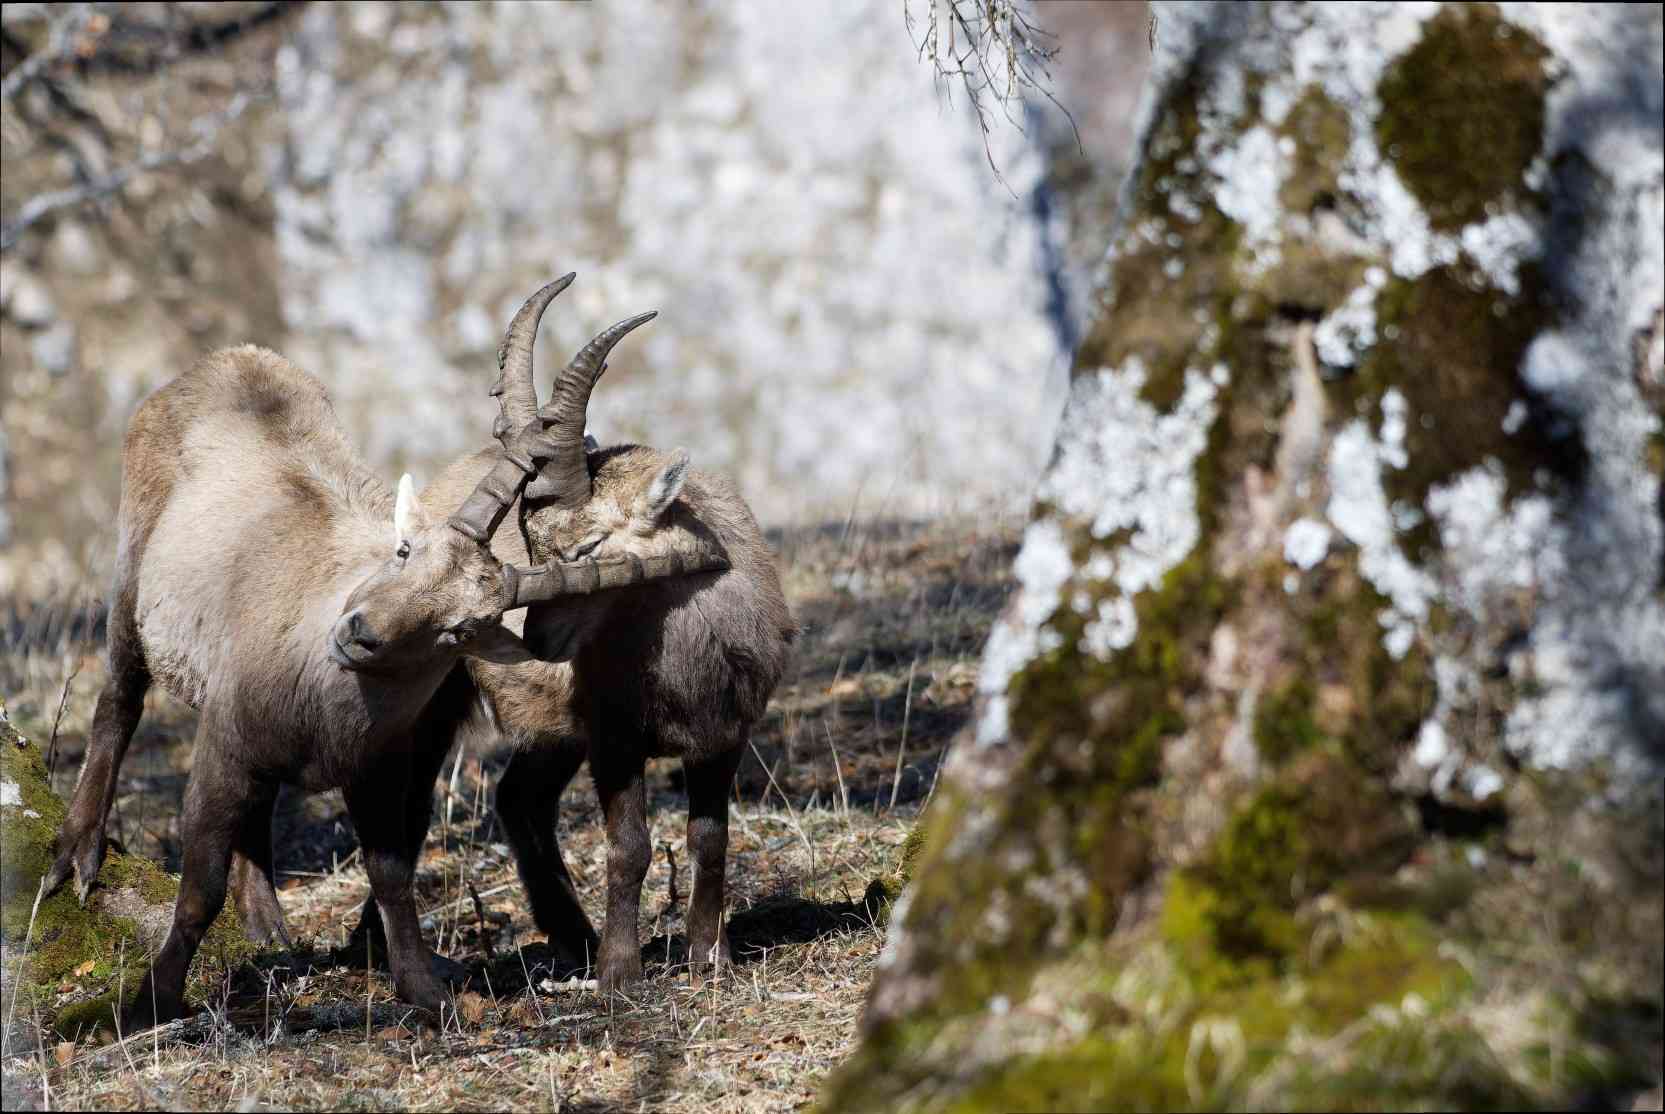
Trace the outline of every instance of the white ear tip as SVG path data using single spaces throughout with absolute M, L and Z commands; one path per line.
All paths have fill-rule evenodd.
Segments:
M 684 447 L 679 447 L 674 449 L 671 455 L 673 463 L 682 468 L 688 464 L 690 457 L 689 450 Z
M 402 475 L 399 482 L 399 494 L 401 498 L 411 498 L 414 494 L 414 483 L 411 474 L 407 472 Z

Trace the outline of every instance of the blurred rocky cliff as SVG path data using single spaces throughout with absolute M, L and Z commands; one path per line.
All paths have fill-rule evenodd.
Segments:
M 43 191 L 95 179 L 147 153 L 202 140 L 205 157 L 137 177 L 124 190 L 32 223 L 3 255 L 0 398 L 5 423 L 0 593 L 17 599 L 103 578 L 112 552 L 121 433 L 137 401 L 213 346 L 247 340 L 277 348 L 327 382 L 348 429 L 377 467 L 425 474 L 484 440 L 494 411 L 485 395 L 500 330 L 525 294 L 553 273 L 581 274 L 544 328 L 543 371 L 610 321 L 652 307 L 662 318 L 618 355 L 590 415 L 599 438 L 691 447 L 698 466 L 731 472 L 765 521 L 920 512 L 1028 497 L 1064 396 L 1066 354 L 1089 298 L 1101 236 L 1073 234 L 1107 221 L 1146 53 L 1142 4 L 1060 13 L 1059 94 L 1082 123 L 1082 148 L 1055 108 L 1028 108 L 984 140 L 963 99 L 946 98 L 918 57 L 899 0 L 797 6 L 727 1 L 692 5 L 421 4 L 177 5 L 86 6 L 94 30 L 73 62 L 5 99 L 5 220 Z M 156 68 L 106 64 L 122 30 L 145 19 L 251 24 Z M 7 74 L 46 44 L 51 12 L 40 5 L 7 5 Z M 237 96 L 249 104 L 206 142 L 190 128 Z M 123 158 L 110 135 L 134 135 L 138 150 Z

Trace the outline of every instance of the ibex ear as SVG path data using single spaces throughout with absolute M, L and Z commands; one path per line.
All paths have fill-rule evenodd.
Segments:
M 416 495 L 412 477 L 407 473 L 401 477 L 398 488 L 394 522 L 397 542 L 409 539 L 428 525 L 426 512 Z
M 672 454 L 670 459 L 653 479 L 633 506 L 633 516 L 640 520 L 657 521 L 678 497 L 684 485 L 689 464 L 689 455 L 686 449 L 679 448 Z
M 463 651 L 465 655 L 497 664 L 517 664 L 537 660 L 520 637 L 500 624 L 492 624 L 481 630 L 474 639 L 466 644 Z

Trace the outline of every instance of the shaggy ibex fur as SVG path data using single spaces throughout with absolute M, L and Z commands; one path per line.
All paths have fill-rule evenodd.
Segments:
M 253 935 L 284 935 L 271 880 L 270 808 L 279 784 L 342 789 L 386 927 L 390 965 L 401 997 L 435 1011 L 448 999 L 419 931 L 411 890 L 413 864 L 408 835 L 419 810 L 425 827 L 433 775 L 412 784 L 413 735 L 419 716 L 463 655 L 503 663 L 532 659 L 522 641 L 499 624 L 504 609 L 630 584 L 690 568 L 724 567 L 719 558 L 592 561 L 518 571 L 492 556 L 486 542 L 539 464 L 559 455 L 564 427 L 552 418 L 503 433 L 505 449 L 475 471 L 477 482 L 448 520 L 428 516 L 406 476 L 395 499 L 350 450 L 319 383 L 271 351 L 248 346 L 215 352 L 146 400 L 130 424 L 124 451 L 116 582 L 109 617 L 110 678 L 100 696 L 85 761 L 45 884 L 54 890 L 73 874 L 84 900 L 103 860 L 105 828 L 122 759 L 152 680 L 201 711 L 182 821 L 183 873 L 173 926 L 128 1015 L 138 1025 L 179 1016 L 188 968 L 203 934 L 222 906 L 235 860 L 244 925 Z M 512 325 L 504 350 L 529 366 L 538 316 L 571 276 L 540 291 Z M 561 375 L 593 382 L 608 349 L 643 317 L 614 326 L 581 352 Z
M 519 513 L 530 555 L 546 559 L 607 558 L 710 544 L 722 549 L 731 567 L 722 571 L 527 611 L 524 636 L 541 660 L 571 655 L 570 676 L 549 665 L 497 666 L 479 663 L 470 671 L 494 708 L 500 727 L 520 744 L 501 779 L 497 800 L 538 925 L 568 957 L 594 957 L 602 989 L 622 988 L 641 976 L 638 925 L 641 886 L 650 862 L 643 770 L 649 756 L 682 758 L 689 800 L 688 847 L 694 862 L 694 884 L 687 919 L 691 963 L 696 969 L 730 962 L 722 920 L 729 792 L 752 727 L 784 670 L 796 628 L 784 598 L 774 559 L 749 508 L 726 478 L 689 471 L 687 455 L 625 444 L 603 450 L 556 455 L 526 488 Z M 559 796 L 587 755 L 606 820 L 609 847 L 606 923 L 599 939 L 576 899 L 555 838 Z M 537 406 L 529 367 L 520 378 L 499 380 L 503 410 L 498 429 L 517 427 Z M 563 443 L 574 445 L 589 394 L 571 379 L 557 382 L 554 401 L 576 420 Z M 461 469 L 436 486 L 441 502 L 464 480 Z M 505 532 L 501 544 L 508 553 L 518 542 Z
M 688 846 L 696 874 L 687 920 L 691 961 L 696 969 L 730 961 L 723 919 L 728 793 L 752 728 L 783 671 L 796 629 L 781 590 L 773 556 L 745 502 L 725 478 L 688 470 L 686 455 L 626 445 L 588 452 L 585 466 L 594 494 L 576 508 L 532 503 L 523 517 L 534 552 L 595 555 L 669 553 L 702 544 L 720 547 L 731 566 L 725 571 L 528 610 L 525 637 L 542 661 L 512 665 L 469 662 L 467 672 L 514 752 L 498 783 L 496 805 L 516 858 L 535 921 L 560 959 L 570 965 L 595 964 L 602 988 L 622 988 L 640 976 L 638 917 L 641 885 L 650 860 L 643 773 L 648 756 L 681 757 L 689 796 Z M 560 796 L 587 757 L 604 810 L 609 843 L 606 936 L 599 937 L 580 906 L 556 838 Z M 490 452 L 451 464 L 422 492 L 437 507 L 451 502 Z M 523 539 L 503 530 L 493 542 L 493 552 L 505 562 L 529 559 Z M 477 702 L 464 690 L 429 711 L 456 724 Z

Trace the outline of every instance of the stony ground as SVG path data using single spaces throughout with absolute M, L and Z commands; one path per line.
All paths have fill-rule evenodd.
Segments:
M 895 869 L 901 842 L 931 787 L 945 744 L 969 717 L 977 653 L 1005 595 L 1018 522 L 994 517 L 927 524 L 843 523 L 776 534 L 787 590 L 804 631 L 797 655 L 741 772 L 731 820 L 729 928 L 737 968 L 729 980 L 694 987 L 686 973 L 682 912 L 688 889 L 684 800 L 675 763 L 656 763 L 649 775 L 655 857 L 643 897 L 645 981 L 631 995 L 603 999 L 566 971 L 551 970 L 548 947 L 529 922 L 511 860 L 489 805 L 501 758 L 479 746 L 449 764 L 418 882 L 418 902 L 440 951 L 468 965 L 473 980 L 443 1032 L 410 1024 L 385 975 L 339 949 L 369 888 L 338 795 L 284 799 L 278 821 L 280 891 L 297 948 L 226 973 L 196 1018 L 129 1039 L 59 1033 L 13 1017 L 4 1058 L 7 1108 L 286 1108 L 780 1110 L 808 1104 L 824 1074 L 848 1052 L 883 935 L 863 897 L 871 881 Z M 58 790 L 72 787 L 102 674 L 96 613 L 68 594 L 47 608 L 12 605 L 0 675 L 15 721 L 52 752 Z M 193 713 L 155 693 L 125 765 L 111 833 L 125 845 L 178 870 L 177 812 L 189 768 Z M 591 917 L 599 924 L 606 849 L 592 786 L 581 776 L 569 792 L 561 820 L 562 845 Z M 69 982 L 56 1007 L 108 990 Z

